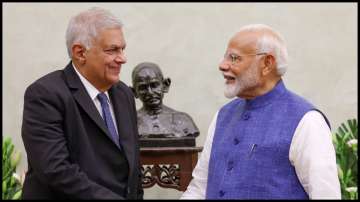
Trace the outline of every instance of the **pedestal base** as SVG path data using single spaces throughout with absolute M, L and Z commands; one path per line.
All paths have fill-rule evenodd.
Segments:
M 151 187 L 155 184 L 165 188 L 171 188 L 176 189 L 180 191 L 185 191 L 192 178 L 192 172 L 197 162 L 198 156 L 198 152 L 202 151 L 203 147 L 147 147 L 139 149 L 141 154 L 140 159 L 142 167 L 143 180 L 142 183 L 143 188 L 147 188 Z

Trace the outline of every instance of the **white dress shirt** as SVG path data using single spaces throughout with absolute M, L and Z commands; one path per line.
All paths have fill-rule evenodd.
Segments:
M 335 149 L 332 140 L 332 134 L 323 117 L 318 111 L 310 111 L 305 114 L 299 123 L 296 129 L 290 146 L 289 155 L 289 160 L 294 167 L 299 180 L 310 199 L 341 199 L 341 193 L 337 170 Z M 213 138 L 214 136 L 218 113 L 217 111 L 209 127 L 207 136 L 203 150 L 192 174 L 193 178 L 186 190 L 181 197 L 181 199 L 205 199 L 207 184 L 209 162 Z
M 101 104 L 97 96 L 101 92 L 94 87 L 86 78 L 82 76 L 73 63 L 71 64 L 80 78 L 81 81 L 85 87 L 86 90 L 89 95 L 94 103 L 97 109 L 101 116 L 102 118 L 103 116 L 102 111 Z M 116 130 L 116 134 L 118 135 L 118 131 L 116 121 L 114 114 L 113 106 L 110 100 L 110 98 L 107 90 L 106 92 L 104 92 L 108 99 L 111 114 L 114 125 Z

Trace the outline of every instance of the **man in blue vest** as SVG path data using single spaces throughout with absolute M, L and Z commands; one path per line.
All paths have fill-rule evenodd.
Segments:
M 281 35 L 268 26 L 259 24 L 245 26 L 233 36 L 229 42 L 224 58 L 219 66 L 225 80 L 225 96 L 229 98 L 238 97 L 221 108 L 216 114 L 210 126 L 201 156 L 193 172 L 193 178 L 187 189 L 181 198 L 186 199 L 336 199 L 341 199 L 340 186 L 337 173 L 336 157 L 331 135 L 330 126 L 325 115 L 309 102 L 287 89 L 281 77 L 285 73 L 287 65 L 287 50 Z

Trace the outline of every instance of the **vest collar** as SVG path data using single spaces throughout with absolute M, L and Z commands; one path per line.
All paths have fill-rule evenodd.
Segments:
M 283 95 L 286 90 L 286 88 L 282 80 L 283 79 L 280 79 L 273 89 L 272 89 L 268 92 L 262 95 L 249 100 L 246 100 L 246 108 L 248 109 L 252 109 L 262 107 L 269 104 Z

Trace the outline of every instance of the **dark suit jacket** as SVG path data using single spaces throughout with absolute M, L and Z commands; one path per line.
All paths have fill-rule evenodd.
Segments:
M 26 89 L 24 100 L 24 108 L 22 128 L 22 136 L 28 159 L 28 169 L 23 188 L 23 199 L 37 198 L 48 199 L 122 199 L 143 199 L 143 190 L 141 186 L 141 174 L 140 167 L 136 108 L 132 92 L 124 83 L 120 82 L 111 87 L 108 92 L 113 105 L 121 144 L 123 149 L 119 149 L 110 138 L 106 125 L 70 62 L 65 69 L 53 72 L 37 80 Z

